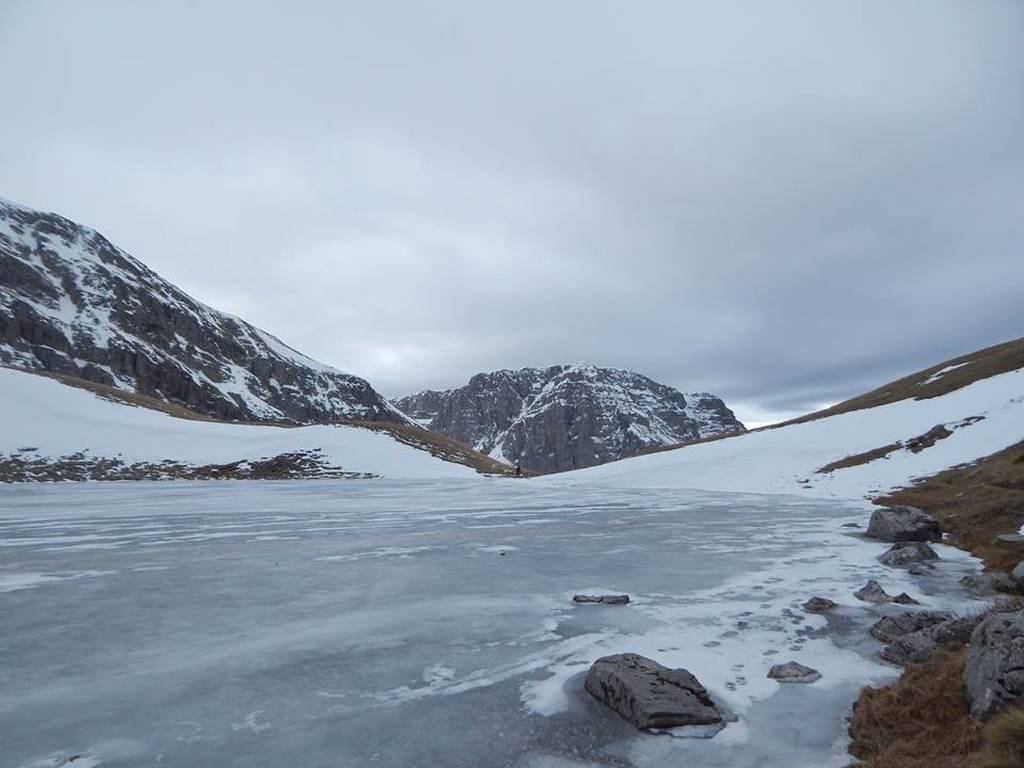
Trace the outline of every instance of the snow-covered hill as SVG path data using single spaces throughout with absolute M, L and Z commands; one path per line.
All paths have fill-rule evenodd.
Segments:
M 578 363 L 541 369 L 502 370 L 474 375 L 464 387 L 442 391 L 426 391 L 396 400 L 397 407 L 429 429 L 445 434 L 501 461 L 518 462 L 526 469 L 542 473 L 576 469 L 610 461 L 647 449 L 745 429 L 720 399 L 708 393 L 685 394 L 631 371 Z
M 0 365 L 57 372 L 178 403 L 201 413 L 227 420 L 333 423 L 350 419 L 403 422 L 407 420 L 364 380 L 310 360 L 257 327 L 194 300 L 91 229 L 54 214 L 35 211 L 0 199 Z
M 935 366 L 826 411 L 787 424 L 628 459 L 551 478 L 543 478 L 542 482 L 593 484 L 612 487 L 675 488 L 772 493 L 788 493 L 849 499 L 872 498 L 953 466 L 970 463 L 1024 440 L 1024 340 L 1018 340 Z
M 351 477 L 382 476 L 393 478 L 475 477 L 477 472 L 457 461 L 465 458 L 452 454 L 447 461 L 434 455 L 443 453 L 438 446 L 403 443 L 387 430 L 401 430 L 401 425 L 382 425 L 382 430 L 343 425 L 317 425 L 297 427 L 231 423 L 175 417 L 153 409 L 115 401 L 83 388 L 70 386 L 54 379 L 8 368 L 0 368 L 0 480 L 230 478 Z

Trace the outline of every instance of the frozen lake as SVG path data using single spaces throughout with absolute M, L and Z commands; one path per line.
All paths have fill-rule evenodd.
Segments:
M 759 768 L 845 765 L 844 715 L 861 685 L 890 679 L 894 671 L 871 658 L 878 646 L 863 631 L 881 610 L 854 601 L 851 591 L 876 576 L 891 593 L 906 590 L 931 606 L 963 607 L 951 586 L 974 562 L 947 547 L 936 573 L 920 582 L 875 562 L 883 546 L 866 542 L 842 524 L 867 521 L 868 508 L 792 497 L 670 491 L 627 491 L 505 480 L 408 481 L 69 484 L 0 487 L 0 766 L 55 766 L 79 754 L 70 766 L 473 766 L 639 766 L 676 764 Z M 641 734 L 583 693 L 583 676 L 594 658 L 630 650 L 691 671 L 740 718 L 711 740 Z M 820 683 L 784 688 L 765 677 L 769 665 L 792 659 L 820 669 Z M 634 601 L 626 607 L 574 605 L 573 592 L 628 592 Z M 843 605 L 828 621 L 798 607 L 814 593 Z

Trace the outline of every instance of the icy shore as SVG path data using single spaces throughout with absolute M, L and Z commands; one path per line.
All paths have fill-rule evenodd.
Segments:
M 777 495 L 566 487 L 502 480 L 376 481 L 125 483 L 0 487 L 0 732 L 5 734 L 5 760 L 16 766 L 54 765 L 75 754 L 101 765 L 278 766 L 295 762 L 308 766 L 555 766 L 584 765 L 845 766 L 845 715 L 860 686 L 894 678 L 899 670 L 880 661 L 866 629 L 877 617 L 903 608 L 862 604 L 851 596 L 869 578 L 878 578 L 892 594 L 906 590 L 930 608 L 965 610 L 976 606 L 956 584 L 977 563 L 957 550 L 937 545 L 942 561 L 920 578 L 876 562 L 885 547 L 842 525 L 867 522 L 869 505 Z M 708 741 L 641 734 L 583 693 L 583 675 L 594 658 L 630 650 L 694 672 L 740 719 Z M 772 665 L 793 659 L 821 671 L 821 681 L 786 688 L 765 676 Z M 630 593 L 629 606 L 579 606 L 571 601 L 574 593 Z M 827 617 L 805 612 L 800 604 L 814 594 L 840 603 Z

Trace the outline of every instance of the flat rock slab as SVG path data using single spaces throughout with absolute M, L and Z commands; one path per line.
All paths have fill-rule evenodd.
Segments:
M 612 709 L 625 719 L 641 729 L 717 724 L 726 722 L 728 714 L 716 706 L 707 691 L 691 673 L 684 669 L 671 669 L 641 655 L 628 653 L 603 657 L 594 662 L 585 680 L 585 688 L 592 696 Z
M 941 541 L 942 535 L 941 529 L 935 518 L 921 510 L 911 507 L 880 508 L 873 512 L 865 536 L 889 542 L 912 541 Z
M 791 661 L 786 663 L 772 666 L 767 676 L 782 683 L 811 683 L 821 679 L 821 674 L 816 670 L 801 664 L 795 661 Z
M 878 557 L 879 561 L 886 565 L 897 567 L 938 560 L 939 556 L 934 549 L 924 542 L 912 541 L 896 542 L 889 550 Z
M 630 596 L 625 594 L 591 595 L 578 594 L 573 596 L 573 601 L 577 603 L 598 603 L 610 605 L 622 605 L 630 603 Z

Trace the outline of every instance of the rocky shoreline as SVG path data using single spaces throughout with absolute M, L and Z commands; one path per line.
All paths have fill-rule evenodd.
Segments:
M 922 601 L 907 594 L 889 595 L 880 581 L 872 580 L 853 595 L 875 613 L 889 605 L 867 630 L 870 637 L 883 644 L 876 656 L 906 670 L 914 670 L 938 658 L 962 658 L 958 681 L 964 697 L 964 706 L 979 733 L 985 722 L 1024 701 L 1024 605 L 1018 596 L 1024 593 L 1024 567 L 1014 574 L 980 573 L 967 576 L 960 582 L 967 593 L 990 602 L 989 608 L 961 615 L 922 606 Z M 640 730 L 655 733 L 677 730 L 679 734 L 709 737 L 737 719 L 688 669 L 667 667 L 638 653 L 622 653 L 600 658 L 592 663 L 583 685 L 588 694 Z M 922 576 L 927 574 L 941 557 L 928 543 L 942 541 L 943 533 L 936 518 L 910 506 L 875 509 L 863 538 L 891 545 L 876 559 L 886 566 Z M 772 666 L 767 676 L 783 684 L 812 684 L 828 674 L 793 660 Z M 851 753 L 880 768 L 898 763 L 875 762 L 864 748 L 864 698 L 881 689 L 865 688 L 851 714 Z M 815 595 L 801 605 L 807 613 L 827 615 L 839 607 L 835 601 Z M 603 602 L 601 597 L 576 595 L 576 602 Z M 615 602 L 629 601 L 625 595 Z

